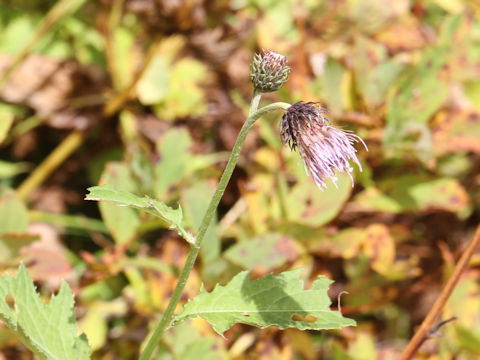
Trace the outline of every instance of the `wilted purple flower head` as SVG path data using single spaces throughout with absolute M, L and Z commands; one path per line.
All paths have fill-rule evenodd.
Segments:
M 283 85 L 288 79 L 290 68 L 287 64 L 287 60 L 285 56 L 272 51 L 266 51 L 261 54 L 256 54 L 252 62 L 250 72 L 250 77 L 253 84 L 256 89 L 262 92 L 272 92 L 277 90 L 283 86 Z
M 324 116 L 326 110 L 317 103 L 313 102 L 298 102 L 287 109 L 282 117 L 281 126 L 281 135 L 283 143 L 289 145 L 292 150 L 298 149 L 299 152 L 304 161 L 307 173 L 312 175 L 315 182 L 322 190 L 327 187 L 325 181 L 327 178 L 331 178 L 337 188 L 337 183 L 336 171 L 346 173 L 351 177 L 353 187 L 353 183 L 352 168 L 349 161 L 354 161 L 362 171 L 361 165 L 356 155 L 356 150 L 353 145 L 357 142 L 362 143 L 368 151 L 368 149 L 363 140 L 358 136 L 352 133 L 335 128 Z

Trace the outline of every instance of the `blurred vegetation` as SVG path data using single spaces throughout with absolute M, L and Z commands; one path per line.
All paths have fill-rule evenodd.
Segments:
M 480 219 L 480 5 L 475 0 L 218 0 L 139 0 L 63 1 L 0 0 L 0 266 L 3 272 L 16 268 L 22 260 L 44 296 L 59 289 L 62 277 L 68 281 L 76 296 L 76 316 L 94 351 L 92 359 L 136 359 L 142 342 L 168 302 L 188 247 L 166 224 L 125 207 L 82 201 L 87 188 L 99 183 L 182 206 L 189 228 L 196 231 L 246 114 L 252 90 L 248 74 L 253 53 L 266 48 L 286 55 L 292 70 L 289 82 L 277 93 L 263 96 L 271 101 L 321 101 L 329 110 L 329 119 L 342 128 L 355 131 L 368 144 L 369 152 L 359 149 L 364 172 L 356 172 L 356 186 L 352 190 L 348 179 L 340 178 L 338 190 L 332 186 L 322 193 L 306 175 L 298 155 L 281 145 L 278 112 L 258 121 L 246 140 L 241 159 L 203 246 L 200 260 L 187 285 L 183 301 L 198 294 L 201 282 L 208 290 L 225 283 L 242 270 L 252 270 L 255 277 L 301 267 L 308 285 L 320 274 L 336 281 L 329 293 L 335 304 L 340 293 L 342 314 L 358 321 L 358 327 L 328 332 L 261 330 L 236 324 L 222 340 L 202 319 L 184 323 L 167 333 L 156 359 L 395 359 L 433 303 Z M 438 330 L 443 336 L 425 341 L 420 351 L 420 359 L 479 359 L 480 353 L 480 255 L 476 254 L 443 311 L 442 319 L 459 318 Z M 7 329 L 0 324 L 0 359 L 32 359 L 31 355 Z

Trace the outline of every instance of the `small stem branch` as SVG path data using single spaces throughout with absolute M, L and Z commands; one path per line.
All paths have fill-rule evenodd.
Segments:
M 252 99 L 248 117 L 241 129 L 238 136 L 225 169 L 222 175 L 216 190 L 212 198 L 204 216 L 196 237 L 195 244 L 190 247 L 189 253 L 185 264 L 179 277 L 178 282 L 167 307 L 160 321 L 148 341 L 139 359 L 142 360 L 149 360 L 163 333 L 170 323 L 174 312 L 178 304 L 187 281 L 199 253 L 201 244 L 230 179 L 239 157 L 243 143 L 249 130 L 257 119 L 267 112 L 280 109 L 283 109 L 291 105 L 284 103 L 277 103 L 271 104 L 257 111 L 260 100 L 262 94 L 255 91 Z
M 440 295 L 429 312 L 416 333 L 405 348 L 399 359 L 400 360 L 408 360 L 412 358 L 425 339 L 446 303 L 451 294 L 468 264 L 475 251 L 480 244 L 480 225 L 479 225 L 463 254 L 454 269 L 452 274 L 448 280 Z

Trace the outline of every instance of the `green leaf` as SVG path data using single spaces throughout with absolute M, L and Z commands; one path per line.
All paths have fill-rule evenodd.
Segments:
M 8 193 L 0 197 L 0 234 L 12 234 L 25 232 L 27 228 L 28 224 L 28 215 L 27 210 L 25 206 L 21 201 L 17 199 L 13 193 Z
M 326 62 L 324 75 L 322 78 L 322 87 L 324 90 L 324 97 L 327 104 L 328 104 L 329 110 L 333 115 L 340 114 L 343 112 L 345 106 L 342 94 L 341 84 L 345 73 L 345 70 L 341 63 L 334 59 L 330 58 Z
M 184 176 L 189 162 L 192 157 L 189 150 L 192 144 L 192 140 L 190 134 L 186 129 L 176 128 L 172 128 L 165 133 L 156 145 L 158 154 L 162 160 L 154 167 L 155 180 L 154 187 L 155 195 L 160 198 L 164 197 L 168 191 L 170 187 L 177 184 Z
M 387 179 L 379 183 L 379 190 L 372 188 L 367 189 L 358 194 L 352 201 L 364 211 L 380 211 L 393 213 L 397 213 L 415 211 L 426 211 L 439 210 L 459 213 L 460 214 L 468 211 L 469 203 L 469 197 L 462 185 L 456 179 L 447 177 L 443 178 L 433 179 L 425 176 L 408 175 Z
M 213 359 L 220 360 L 227 360 L 231 358 L 228 353 L 224 347 L 221 339 L 212 337 L 205 337 L 207 338 L 202 338 L 193 342 L 187 346 L 185 351 L 182 353 L 180 358 L 183 360 L 209 360 Z
M 36 26 L 38 26 L 38 21 L 37 16 L 33 15 L 26 15 L 18 17 L 10 22 L 4 29 L 3 27 L 0 37 L 0 52 L 4 54 L 14 54 L 18 53 L 27 42 L 32 35 L 34 31 Z
M 176 320 L 180 321 L 190 318 L 200 317 L 208 321 L 217 333 L 222 334 L 234 324 L 239 323 L 247 324 L 262 328 L 270 326 L 276 326 L 282 329 L 293 327 L 303 330 L 309 329 L 313 330 L 334 329 L 355 325 L 355 321 L 343 317 L 340 312 L 329 310 L 331 302 L 327 294 L 328 288 L 332 281 L 322 277 L 317 278 L 310 289 L 305 290 L 303 281 L 299 277 L 301 269 L 284 272 L 276 276 L 270 274 L 263 278 L 253 281 L 249 279 L 249 272 L 245 271 L 238 274 L 225 286 L 217 286 L 209 294 L 203 287 L 199 295 L 185 305 L 182 313 L 177 316 Z
M 302 252 L 302 248 L 291 238 L 282 234 L 270 233 L 252 239 L 243 241 L 229 248 L 224 255 L 229 261 L 246 269 L 254 269 L 257 271 L 268 272 L 277 268 L 288 262 L 294 262 Z
M 169 85 L 169 68 L 168 63 L 163 54 L 157 53 L 154 57 L 137 85 L 137 92 L 140 102 L 144 105 L 151 105 L 161 101 L 167 96 Z
M 135 38 L 132 29 L 118 25 L 113 32 L 113 52 L 117 69 L 113 78 L 114 86 L 117 90 L 125 88 L 131 80 L 133 76 L 136 58 L 134 50 Z
M 223 340 L 215 336 L 202 336 L 191 321 L 186 321 L 168 330 L 162 338 L 163 342 L 159 345 L 158 359 L 204 360 L 216 359 L 214 360 L 230 359 Z
M 174 121 L 177 118 L 188 116 L 198 116 L 203 115 L 206 111 L 206 105 L 204 97 L 204 92 L 199 85 L 207 80 L 207 69 L 203 63 L 193 59 L 186 58 L 180 60 L 172 66 L 169 73 L 170 77 L 170 84 L 167 95 L 162 103 L 155 106 L 155 112 L 159 117 Z
M 339 212 L 349 197 L 352 190 L 351 181 L 347 175 L 339 173 L 338 176 L 338 189 L 330 183 L 325 191 L 321 191 L 311 178 L 305 177 L 295 185 L 287 196 L 288 218 L 291 222 L 313 226 L 320 226 L 325 224 L 332 220 Z
M 480 355 L 480 337 L 478 336 L 470 329 L 459 326 L 455 328 L 458 341 L 461 346 L 461 348 L 467 350 L 472 353 L 476 355 Z
M 362 36 L 357 36 L 355 43 L 354 51 L 355 73 L 355 78 L 358 89 L 362 95 L 368 107 L 372 109 L 381 104 L 384 100 L 384 96 L 390 85 L 396 78 L 403 67 L 402 64 L 393 60 L 387 61 L 387 49 L 382 45 Z
M 13 177 L 21 173 L 27 172 L 30 167 L 30 165 L 29 164 L 25 162 L 21 162 L 15 163 L 3 161 L 0 160 L 0 179 L 5 179 Z M 1 138 L 1 133 L 0 136 Z
M 184 229 L 182 225 L 183 214 L 181 207 L 174 209 L 159 201 L 148 197 L 139 197 L 127 191 L 119 191 L 112 188 L 108 185 L 104 185 L 102 186 L 96 186 L 88 188 L 89 194 L 86 195 L 85 200 L 108 201 L 120 206 L 127 206 L 139 209 L 154 215 L 160 217 L 170 225 L 170 228 L 178 230 L 176 231 L 189 242 L 193 242 L 193 236 Z
M 10 109 L 9 107 L 4 105 L 0 104 L 0 144 L 4 141 L 13 123 L 14 119 L 14 114 Z
M 185 204 L 185 215 L 192 227 L 198 229 L 202 222 L 205 213 L 215 190 L 207 181 L 201 181 L 196 183 L 182 192 L 182 203 Z M 220 255 L 221 245 L 219 236 L 217 234 L 217 216 L 215 214 L 208 228 L 203 241 L 201 251 L 203 264 L 205 264 L 212 261 Z
M 100 202 L 98 206 L 103 220 L 116 243 L 121 244 L 128 242 L 135 236 L 137 229 L 141 222 L 138 212 L 131 208 L 127 207 L 120 207 L 110 202 Z M 121 162 L 108 162 L 100 179 L 100 183 L 109 185 L 117 190 L 130 192 L 136 189 L 137 185 L 127 165 Z
M 74 299 L 68 284 L 63 282 L 57 295 L 52 297 L 48 305 L 44 304 L 39 297 L 24 265 L 22 263 L 15 278 L 8 275 L 0 277 L 0 318 L 22 341 L 25 345 L 42 359 L 49 360 L 78 360 L 89 359 L 89 347 L 85 335 L 77 336 L 77 328 L 73 311 Z M 15 306 L 11 306 L 7 300 L 13 299 Z
M 441 79 L 440 73 L 445 64 L 449 61 L 453 53 L 454 33 L 460 23 L 458 17 L 450 17 L 445 20 L 443 32 L 439 38 L 439 43 L 424 53 L 418 65 L 414 67 L 398 86 L 388 99 L 387 121 L 383 141 L 386 150 L 392 155 L 399 156 L 403 151 L 412 147 L 408 142 L 412 142 L 411 137 L 415 135 L 417 131 L 405 131 L 414 124 L 427 124 L 433 114 L 440 109 L 448 97 L 448 87 L 446 81 Z M 418 140 L 424 140 L 420 136 Z

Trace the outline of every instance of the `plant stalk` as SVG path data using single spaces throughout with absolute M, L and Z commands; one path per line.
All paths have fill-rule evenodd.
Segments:
M 419 328 L 404 350 L 399 359 L 400 360 L 408 360 L 412 358 L 418 349 L 427 337 L 428 333 L 432 328 L 433 325 L 454 289 L 458 282 L 463 272 L 467 266 L 471 258 L 480 244 L 480 225 L 479 225 L 461 257 L 442 291 Z
M 198 231 L 195 242 L 190 248 L 187 259 L 169 303 L 160 321 L 152 334 L 148 340 L 146 345 L 138 360 L 149 360 L 163 333 L 170 323 L 174 312 L 178 304 L 185 286 L 199 253 L 201 244 L 230 179 L 239 157 L 243 143 L 249 130 L 257 119 L 267 112 L 279 109 L 287 109 L 291 104 L 283 103 L 274 103 L 266 106 L 257 111 L 262 93 L 254 91 L 251 103 L 248 117 L 240 131 L 216 190 L 210 202 Z
M 75 130 L 70 133 L 42 162 L 19 186 L 16 191 L 16 193 L 19 199 L 23 200 L 27 199 L 31 192 L 34 190 L 48 178 L 54 170 L 58 167 L 75 151 L 80 147 L 84 140 L 84 134 L 80 131 Z

